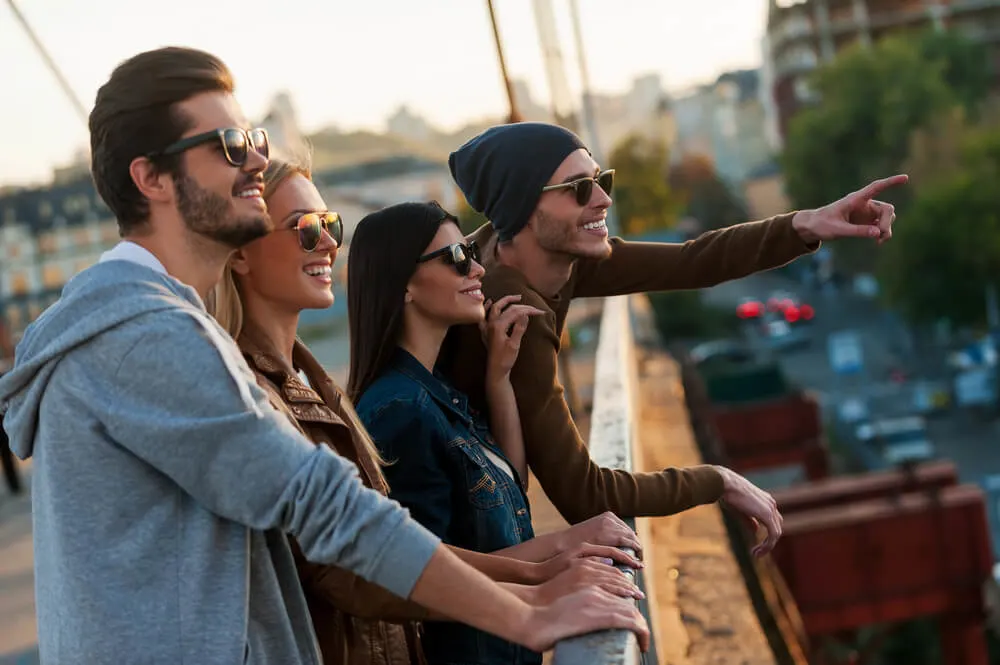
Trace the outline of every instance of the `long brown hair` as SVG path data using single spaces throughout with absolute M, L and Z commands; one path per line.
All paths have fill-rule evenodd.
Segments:
M 244 311 L 240 289 L 234 272 L 228 264 L 221 280 L 210 293 L 205 305 L 209 312 L 234 339 L 238 340 L 243 327 Z M 267 202 L 273 194 L 289 177 L 299 175 L 311 180 L 311 169 L 306 156 L 293 159 L 270 159 L 264 174 L 264 198 Z M 360 419 L 349 399 L 340 399 L 340 406 L 344 419 L 361 445 L 364 452 L 374 460 L 379 477 L 372 479 L 375 487 L 387 488 L 387 484 L 381 470 L 385 462 Z M 336 390 L 341 390 L 334 384 Z
M 409 202 L 391 206 L 370 214 L 361 220 L 355 229 L 349 254 L 347 283 L 350 342 L 350 367 L 347 394 L 355 402 L 384 371 L 398 345 L 401 328 L 406 287 L 417 267 L 418 260 L 444 222 L 458 223 L 458 219 L 444 210 L 437 202 L 421 203 Z

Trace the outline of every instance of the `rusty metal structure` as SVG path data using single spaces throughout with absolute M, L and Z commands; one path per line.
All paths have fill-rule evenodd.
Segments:
M 779 663 L 823 663 L 820 647 L 828 638 L 850 636 L 865 627 L 933 616 L 937 619 L 946 665 L 987 665 L 988 657 L 983 629 L 986 618 L 985 583 L 992 576 L 993 560 L 984 493 L 978 487 L 960 484 L 955 466 L 949 462 L 938 462 L 855 476 L 828 478 L 773 492 L 785 519 L 783 537 L 770 557 L 756 562 L 744 555 L 744 574 Z M 783 407 L 762 402 L 756 415 L 743 412 L 720 419 L 696 367 L 678 350 L 692 426 L 707 461 L 730 465 L 730 449 L 740 455 L 757 446 L 756 464 L 768 459 L 772 438 L 811 434 L 813 419 L 792 410 L 785 414 L 785 424 L 774 422 Z M 729 532 L 737 553 L 750 544 L 747 526 L 734 519 Z M 864 663 L 867 654 L 860 654 L 852 663 Z

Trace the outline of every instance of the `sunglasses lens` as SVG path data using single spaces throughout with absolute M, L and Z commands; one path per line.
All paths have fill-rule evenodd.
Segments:
M 475 242 L 470 242 L 468 246 L 468 250 L 470 258 L 477 263 L 481 263 L 480 254 L 478 246 Z
M 326 213 L 324 220 L 324 227 L 334 240 L 338 247 L 342 247 L 343 241 L 343 223 L 339 214 L 334 212 Z
M 459 244 L 451 245 L 451 256 L 453 264 L 460 275 L 465 276 L 468 274 L 471 266 L 471 260 L 464 246 Z
M 306 214 L 299 218 L 297 225 L 298 236 L 301 247 L 307 252 L 312 252 L 317 248 L 322 238 L 323 226 L 319 215 L 315 214 Z
M 605 193 L 610 196 L 612 192 L 614 181 L 614 171 L 605 171 L 597 177 L 598 184 Z
M 269 158 L 269 143 L 267 133 L 261 129 L 254 129 L 249 131 L 250 140 L 254 150 L 265 158 Z
M 584 180 L 581 180 L 576 183 L 576 200 L 579 206 L 587 206 L 593 192 L 593 180 L 588 179 Z
M 246 162 L 248 151 L 247 138 L 245 133 L 239 130 L 233 129 L 227 129 L 223 134 L 223 141 L 224 147 L 228 161 L 235 166 L 241 166 Z

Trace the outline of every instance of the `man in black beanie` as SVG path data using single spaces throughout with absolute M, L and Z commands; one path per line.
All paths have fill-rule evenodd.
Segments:
M 615 172 L 601 169 L 579 138 L 565 128 L 543 123 L 518 123 L 490 128 L 450 154 L 450 172 L 471 206 L 491 220 L 471 236 L 482 248 L 485 296 L 495 302 L 504 295 L 520 294 L 522 303 L 544 310 L 548 315 L 531 318 L 511 377 L 517 397 L 529 466 L 553 504 L 572 525 L 608 510 L 624 517 L 668 515 L 721 499 L 766 527 L 767 537 L 754 548 L 758 555 L 770 550 L 781 535 L 781 517 L 771 496 L 729 469 L 711 465 L 636 474 L 596 466 L 572 419 L 558 379 L 557 353 L 569 305 L 573 297 L 599 297 L 641 292 L 704 288 L 786 264 L 817 249 L 821 241 L 845 237 L 869 237 L 880 244 L 891 238 L 894 206 L 873 199 L 883 190 L 907 181 L 905 174 L 881 180 L 820 209 L 794 212 L 709 232 L 683 244 L 626 242 L 609 236 L 605 221 Z M 485 350 L 476 327 L 458 330 L 445 369 L 457 386 L 484 408 Z

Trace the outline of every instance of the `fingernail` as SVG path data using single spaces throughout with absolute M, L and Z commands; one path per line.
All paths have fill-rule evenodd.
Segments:
M 614 561 L 610 558 L 603 557 L 599 560 L 603 563 L 607 565 L 614 565 Z
M 635 594 L 634 594 L 637 599 L 642 600 L 646 598 L 645 594 L 640 590 L 639 589 L 635 589 Z

